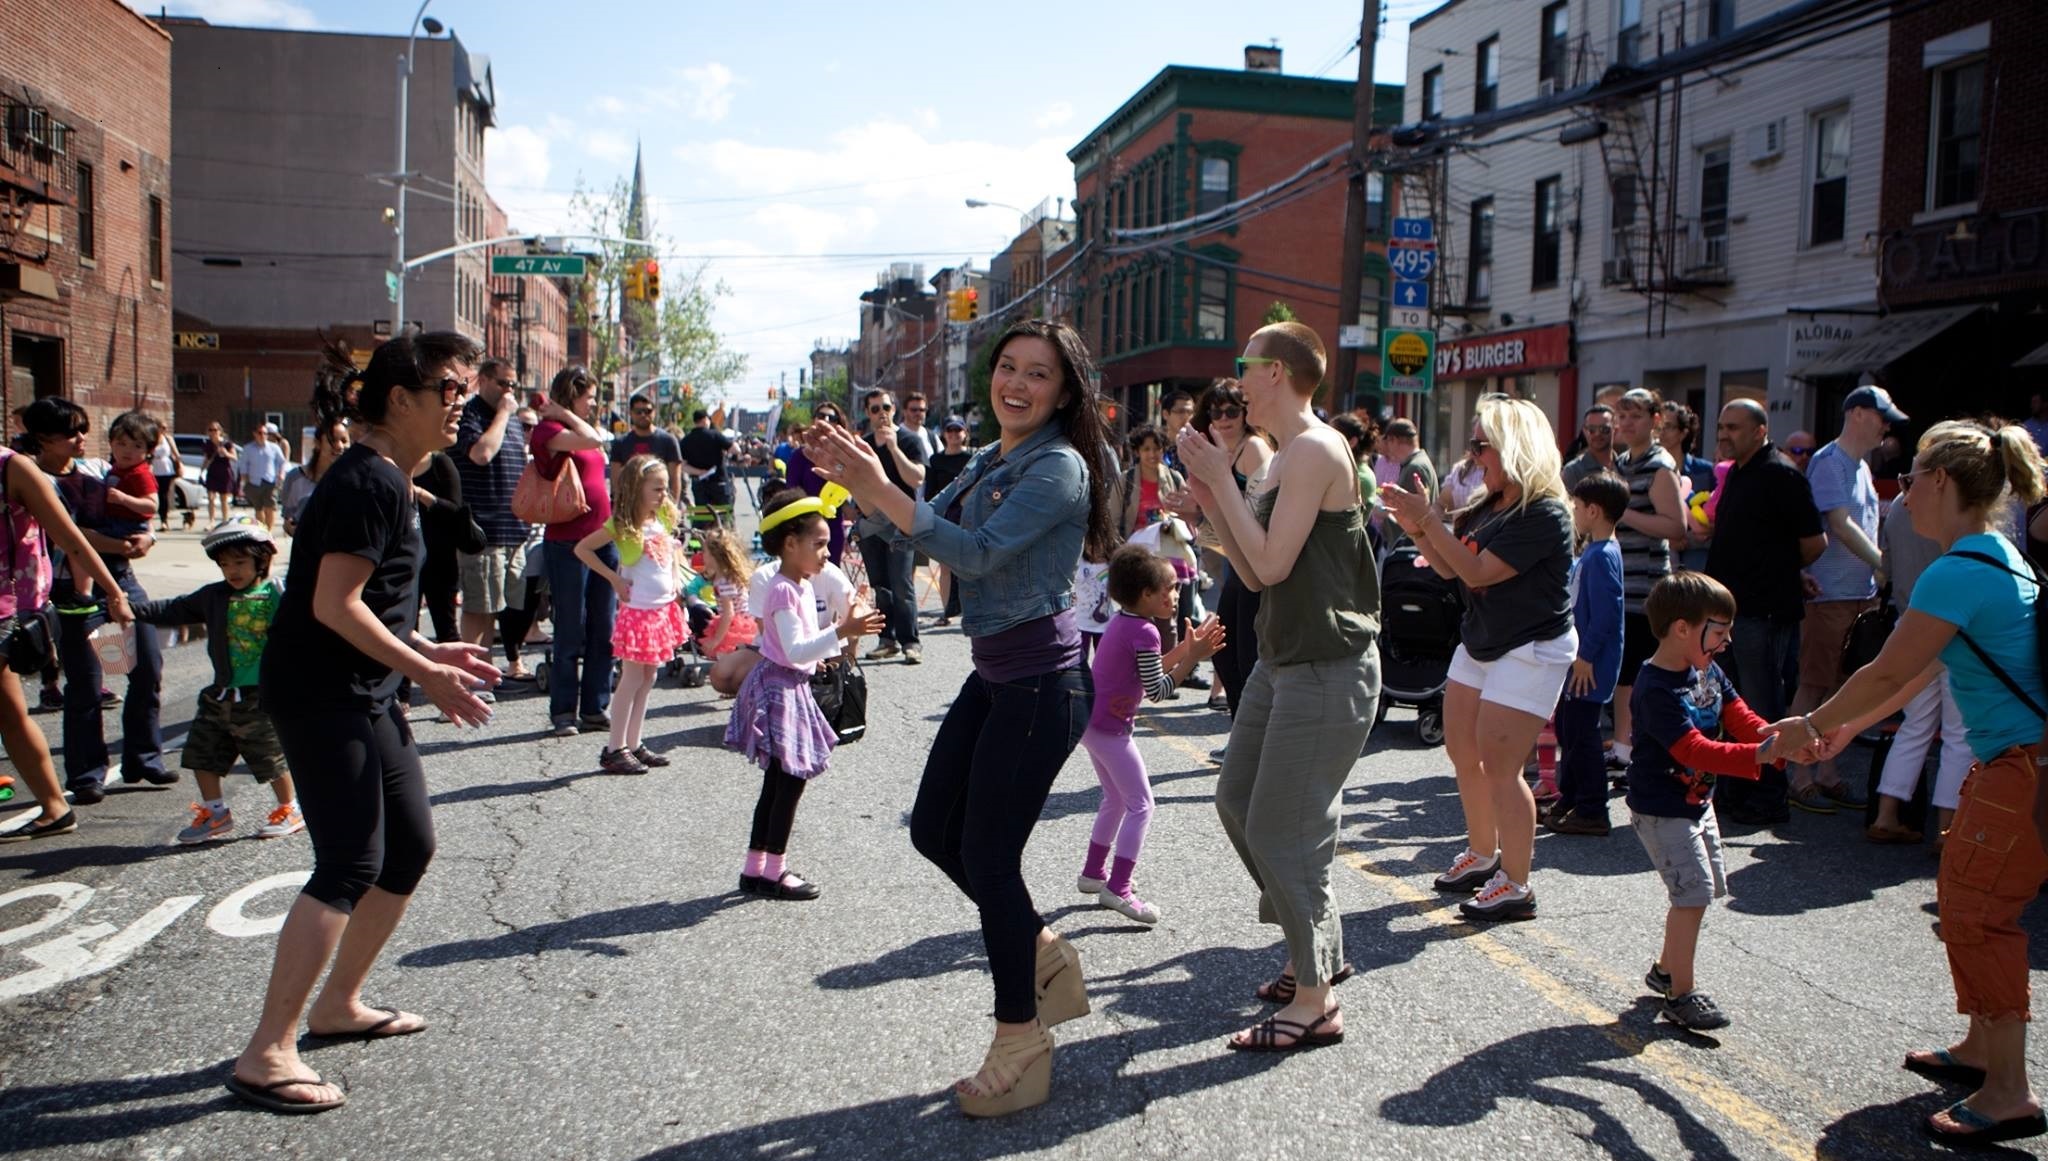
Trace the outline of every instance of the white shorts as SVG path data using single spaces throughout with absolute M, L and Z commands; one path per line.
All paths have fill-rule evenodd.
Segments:
M 1481 662 L 1471 657 L 1462 643 L 1456 648 L 1448 673 L 1448 680 L 1480 691 L 1480 699 L 1547 720 L 1552 716 L 1578 648 L 1576 633 L 1569 630 L 1560 637 L 1525 644 L 1492 661 Z

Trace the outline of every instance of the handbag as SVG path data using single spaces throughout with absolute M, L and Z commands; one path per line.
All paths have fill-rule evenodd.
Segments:
M 1842 673 L 1851 674 L 1865 666 L 1877 657 L 1899 620 L 1899 613 L 1891 598 L 1891 591 L 1888 585 L 1879 595 L 1878 607 L 1863 611 L 1855 617 L 1845 636 L 1841 657 Z
M 14 525 L 13 504 L 4 497 L 4 467 L 14 453 L 0 454 L 0 508 L 5 508 L 8 578 L 14 584 L 15 616 L 6 638 L 7 666 L 14 673 L 24 675 L 41 672 L 56 662 L 61 629 L 57 610 L 48 597 L 49 570 L 45 561 L 39 560 L 35 566 L 36 574 L 26 595 L 19 590 L 20 570 L 19 558 L 20 540 Z M 38 541 L 44 545 L 41 555 L 47 557 L 47 542 L 37 528 Z
M 488 537 L 474 517 L 472 509 L 466 503 L 457 509 L 454 519 L 454 526 L 457 534 L 455 546 L 458 552 L 469 555 L 480 555 L 489 548 Z
M 551 480 L 541 468 L 542 455 L 529 459 L 516 485 L 511 501 L 511 509 L 516 518 L 528 524 L 555 524 L 575 519 L 591 511 L 578 472 L 570 461 L 573 452 L 557 456 L 558 465 L 555 477 Z
M 823 664 L 810 678 L 810 686 L 813 697 L 833 730 L 839 744 L 847 744 L 858 741 L 865 735 L 868 691 L 864 673 L 857 662 Z

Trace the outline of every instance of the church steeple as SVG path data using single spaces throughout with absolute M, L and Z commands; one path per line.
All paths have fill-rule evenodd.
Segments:
M 647 219 L 645 201 L 645 188 L 640 144 L 636 139 L 635 158 L 625 225 L 627 237 L 644 238 Z

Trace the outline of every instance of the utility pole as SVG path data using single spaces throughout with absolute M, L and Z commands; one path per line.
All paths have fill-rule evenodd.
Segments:
M 1367 230 L 1366 215 L 1367 173 L 1375 91 L 1373 73 L 1376 50 L 1380 0 L 1365 0 L 1359 43 L 1359 72 L 1354 104 L 1353 140 L 1348 165 L 1338 317 L 1340 340 L 1335 362 L 1335 387 L 1330 396 L 1333 411 L 1352 402 L 1355 397 L 1358 350 L 1341 344 L 1341 327 L 1356 325 L 1360 317 L 1364 250 Z

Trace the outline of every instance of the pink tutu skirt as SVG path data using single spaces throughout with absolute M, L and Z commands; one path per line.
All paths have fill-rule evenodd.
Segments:
M 708 648 L 714 634 L 709 626 L 698 638 L 699 646 L 712 657 L 723 656 L 745 646 L 755 644 L 758 638 L 759 628 L 757 620 L 746 613 L 736 615 L 723 641 L 715 653 L 710 653 Z
M 663 665 L 673 660 L 677 649 L 689 636 L 681 603 L 672 602 L 654 611 L 621 606 L 616 614 L 613 636 L 613 652 L 618 659 L 651 665 Z

